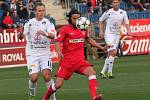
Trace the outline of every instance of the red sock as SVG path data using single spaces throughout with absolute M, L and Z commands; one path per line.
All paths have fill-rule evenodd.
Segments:
M 56 90 L 55 84 L 51 84 L 53 85 L 50 85 L 49 89 L 48 89 L 43 98 L 43 100 L 49 100 L 49 99 L 52 93 L 53 95 L 54 91 L 55 93 L 57 89 Z
M 50 86 L 48 90 L 48 93 L 51 94 L 53 94 L 56 90 L 55 84 L 54 84 L 50 85 Z
M 96 77 L 97 76 L 93 75 L 89 77 L 89 82 L 88 80 L 89 86 L 89 88 L 91 97 L 92 99 L 95 95 L 96 97 L 96 92 L 97 86 Z

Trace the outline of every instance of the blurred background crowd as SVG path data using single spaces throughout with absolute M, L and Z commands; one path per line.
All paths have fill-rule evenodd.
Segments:
M 3 29 L 20 27 L 29 19 L 35 17 L 34 11 L 34 7 L 35 3 L 40 2 L 42 1 L 40 0 L 1 0 L 0 3 L 0 23 L 1 21 L 0 27 L 4 28 Z M 53 5 L 58 6 L 56 5 L 61 5 L 62 7 L 62 9 L 66 9 L 66 11 L 71 8 L 75 8 L 79 10 L 82 14 L 90 19 L 93 25 L 94 29 L 94 33 L 98 34 L 98 26 L 97 28 L 98 19 L 102 14 L 104 12 L 110 8 L 111 8 L 111 0 L 53 0 Z M 150 0 L 121 0 L 120 8 L 127 11 L 129 18 L 130 19 L 131 19 L 150 18 Z M 48 14 L 45 16 L 56 25 L 55 20 L 56 19 L 52 17 Z
M 15 28 L 22 27 L 27 20 L 28 22 L 28 19 L 35 17 L 34 9 L 34 5 L 38 2 L 41 2 L 41 0 L 1 0 L 0 3 L 0 19 L 1 25 L 0 23 L 1 28 L 6 29 Z M 53 20 L 49 14 L 45 16 L 52 21 L 53 21 Z

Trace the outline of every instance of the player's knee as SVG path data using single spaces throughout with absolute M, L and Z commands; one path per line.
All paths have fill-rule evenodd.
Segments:
M 43 77 L 45 81 L 49 81 L 50 79 L 50 70 L 43 70 L 42 75 L 43 73 Z
M 37 77 L 31 77 L 31 79 L 30 80 L 34 83 L 36 83 L 38 79 Z
M 91 67 L 89 67 L 89 68 L 85 70 L 85 75 L 89 77 L 89 76 L 94 75 L 96 74 L 95 70 Z
M 38 79 L 38 74 L 31 74 L 30 76 L 30 80 L 34 83 L 36 83 Z
M 89 76 L 94 75 L 97 73 L 95 72 L 97 71 L 93 70 L 89 73 Z
M 110 56 L 111 56 L 115 57 L 117 52 L 115 51 L 117 50 L 113 50 L 110 52 Z

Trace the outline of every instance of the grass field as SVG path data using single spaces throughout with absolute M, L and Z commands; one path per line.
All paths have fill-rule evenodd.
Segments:
M 97 78 L 100 85 L 100 86 L 97 91 L 103 93 L 104 97 L 103 100 L 150 100 L 150 55 L 139 55 L 137 56 L 128 56 L 117 58 L 114 66 L 114 71 L 115 79 L 101 79 L 98 75 L 99 71 L 103 68 L 102 67 L 104 60 L 93 60 L 90 62 L 95 65 L 94 68 L 97 72 Z M 28 89 L 27 91 L 28 85 L 27 87 L 28 77 L 26 67 L 23 67 L 19 68 L 0 69 L 0 100 L 28 100 Z M 66 81 L 61 89 L 57 91 L 57 100 L 90 100 L 90 98 L 88 90 L 87 78 L 83 76 L 75 74 L 74 74 L 69 81 Z M 38 81 L 38 88 L 36 100 L 42 100 L 42 98 L 43 94 L 46 89 L 45 85 L 43 81 L 42 76 Z M 55 68 L 54 67 L 53 76 L 54 77 Z

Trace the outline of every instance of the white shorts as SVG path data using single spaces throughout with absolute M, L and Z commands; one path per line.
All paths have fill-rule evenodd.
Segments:
M 26 57 L 27 61 L 27 65 L 29 74 L 30 75 L 34 73 L 38 73 L 45 69 L 48 69 L 52 70 L 52 62 L 50 58 L 50 55 L 39 56 L 35 56 L 31 55 Z
M 104 38 L 107 45 L 110 45 L 110 48 L 106 50 L 109 51 L 110 51 L 114 49 L 117 49 L 120 39 L 120 34 L 105 34 Z

